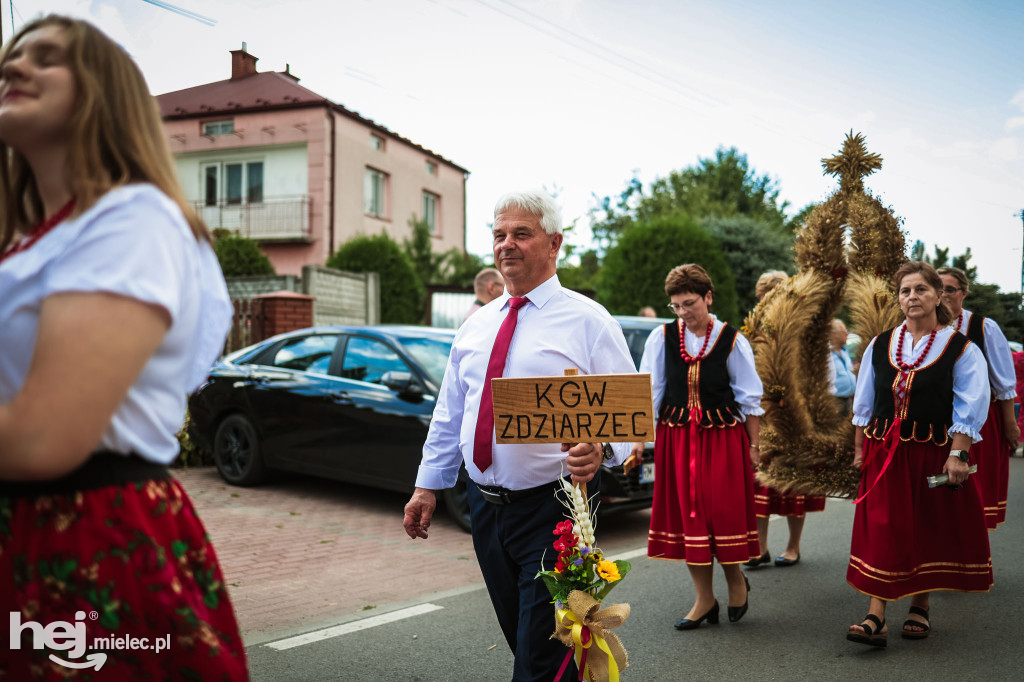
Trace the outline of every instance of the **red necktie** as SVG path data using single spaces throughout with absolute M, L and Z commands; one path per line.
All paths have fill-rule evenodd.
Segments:
M 511 297 L 509 301 L 509 310 L 497 334 L 488 363 L 475 432 L 473 461 L 475 466 L 482 472 L 488 469 L 492 463 L 492 437 L 494 426 L 491 380 L 502 377 L 511 340 L 517 323 L 519 309 L 528 302 L 527 298 Z

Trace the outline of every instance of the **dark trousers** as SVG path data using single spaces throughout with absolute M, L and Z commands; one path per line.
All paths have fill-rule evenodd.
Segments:
M 535 579 L 543 558 L 544 569 L 551 570 L 558 556 L 551 544 L 557 539 L 553 532 L 555 525 L 566 518 L 567 510 L 554 496 L 555 485 L 551 485 L 551 493 L 542 493 L 500 506 L 485 501 L 476 486 L 470 483 L 468 492 L 474 547 L 496 616 L 515 659 L 512 680 L 516 682 L 552 682 L 569 649 L 560 642 L 549 637 L 555 630 L 554 609 L 550 594 L 540 579 Z M 578 673 L 574 662 L 570 662 L 561 680 L 567 682 L 576 678 Z M 599 475 L 588 484 L 588 494 L 592 495 L 599 490 Z

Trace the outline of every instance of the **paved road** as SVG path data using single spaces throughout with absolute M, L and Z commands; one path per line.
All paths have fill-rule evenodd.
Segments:
M 438 519 L 428 542 L 412 542 L 403 536 L 399 523 L 404 497 L 294 476 L 255 491 L 224 487 L 211 470 L 192 470 L 181 477 L 200 510 L 220 554 L 241 621 L 254 680 L 508 680 L 512 660 L 489 607 L 467 537 L 446 519 Z M 996 585 L 990 594 L 939 593 L 932 598 L 934 636 L 922 642 L 907 642 L 892 634 L 888 652 L 847 644 L 842 633 L 866 611 L 866 600 L 843 581 L 853 512 L 849 502 L 830 502 L 826 511 L 808 519 L 802 562 L 789 570 L 768 567 L 748 572 L 752 585 L 750 614 L 742 621 L 679 634 L 670 625 L 685 613 L 694 595 L 683 564 L 634 557 L 634 570 L 613 596 L 632 605 L 634 614 L 620 630 L 632 661 L 624 680 L 678 679 L 695 675 L 705 679 L 819 679 L 826 676 L 841 680 L 932 679 L 1021 679 L 1024 661 L 1020 615 L 1024 606 L 1024 459 L 1012 459 L 1009 522 L 991 534 Z M 605 520 L 596 537 L 611 557 L 642 547 L 646 531 L 647 513 L 636 512 Z M 292 636 L 341 625 L 355 631 L 283 650 L 273 649 Z M 785 541 L 785 521 L 771 524 L 772 552 L 777 553 Z M 404 613 L 409 608 L 434 611 L 375 626 L 380 617 Z M 904 620 L 905 601 L 891 608 L 894 630 Z M 716 572 L 716 589 L 722 602 L 726 597 L 721 574 Z

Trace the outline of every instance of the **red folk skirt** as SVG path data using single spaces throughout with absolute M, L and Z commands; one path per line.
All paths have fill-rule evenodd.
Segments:
M 696 565 L 710 565 L 715 558 L 721 564 L 743 563 L 760 555 L 753 501 L 753 472 L 749 457 L 749 440 L 742 424 L 725 427 L 701 428 L 687 423 L 674 427 L 658 423 L 655 444 L 655 483 L 648 548 L 648 557 L 683 561 Z
M 71 678 L 97 680 L 248 680 L 245 651 L 215 552 L 183 488 L 172 478 L 100 487 L 83 491 L 30 497 L 0 496 L 0 615 L 17 614 L 21 631 L 19 648 L 10 647 L 6 637 L 0 650 L 0 680 L 63 680 Z M 72 640 L 59 636 L 64 649 L 53 648 L 41 628 L 62 621 L 76 633 Z M 92 656 L 106 656 L 100 669 L 77 670 L 55 662 L 50 656 L 81 665 Z M 118 649 L 112 640 L 97 642 L 95 638 L 116 638 L 126 646 Z M 32 648 L 39 639 L 47 648 Z
M 782 493 L 771 487 L 762 485 L 755 482 L 755 512 L 757 517 L 766 518 L 772 515 L 802 517 L 807 513 L 825 511 L 825 497 L 787 493 Z
M 993 583 L 991 558 L 981 501 L 973 474 L 959 491 L 943 486 L 929 489 L 926 477 L 941 473 L 950 450 L 928 443 L 900 442 L 887 471 L 856 508 L 847 578 L 849 584 L 862 593 L 885 600 L 895 600 L 909 595 L 938 590 L 986 592 Z M 864 494 L 876 479 L 887 457 L 880 440 L 864 439 L 865 460 L 858 497 Z
M 971 447 L 972 461 L 977 463 L 979 471 L 971 477 L 976 478 L 984 508 L 987 528 L 992 529 L 1005 522 L 1009 472 L 1009 459 L 1012 453 L 1010 447 L 1003 434 L 1003 416 L 997 402 L 992 402 L 985 424 L 980 431 L 982 440 Z

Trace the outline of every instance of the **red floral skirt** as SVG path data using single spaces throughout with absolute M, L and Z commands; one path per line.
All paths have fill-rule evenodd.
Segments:
M 185 492 L 173 478 L 36 497 L 0 497 L 0 613 L 6 619 L 12 612 L 19 618 L 20 646 L 14 649 L 6 639 L 0 649 L 0 680 L 63 680 L 70 678 L 96 680 L 248 680 L 244 647 L 213 547 Z M 74 637 L 47 638 L 43 628 L 57 622 L 65 623 Z M 67 668 L 53 659 L 81 664 L 105 658 L 99 670 Z
M 742 563 L 760 555 L 754 509 L 752 468 L 749 458 L 749 440 L 742 424 L 725 427 L 700 428 L 685 424 L 673 427 L 658 423 L 655 444 L 655 485 L 648 548 L 648 557 L 686 561 L 695 565 L 710 565 L 715 558 L 721 564 Z
M 757 517 L 766 518 L 772 515 L 802 517 L 807 513 L 824 511 L 826 501 L 824 497 L 790 493 L 782 493 L 771 487 L 762 485 L 755 482 L 755 512 Z
M 991 558 L 981 501 L 973 474 L 959 491 L 943 486 L 929 489 L 926 477 L 941 473 L 950 450 L 929 443 L 901 442 L 888 469 L 870 492 L 856 507 L 847 577 L 848 583 L 862 593 L 885 600 L 894 600 L 917 593 L 941 590 L 987 592 L 993 583 Z M 886 455 L 880 440 L 864 439 L 865 460 L 858 497 L 868 490 L 882 468 Z
M 977 482 L 985 511 L 986 525 L 990 530 L 1005 522 L 1008 490 L 1010 447 L 1003 435 L 1003 418 L 1001 410 L 997 409 L 999 403 L 993 402 L 991 406 L 985 423 L 980 431 L 982 440 L 971 447 L 972 461 L 978 464 L 978 472 L 972 476 Z

